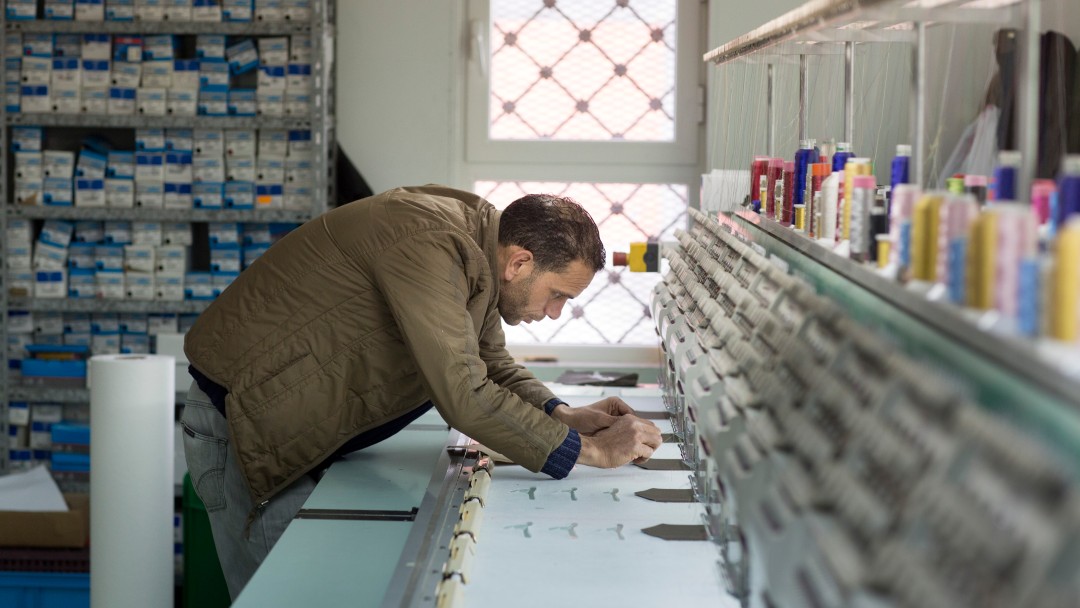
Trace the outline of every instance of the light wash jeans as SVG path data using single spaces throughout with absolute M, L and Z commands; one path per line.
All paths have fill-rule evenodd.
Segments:
M 252 523 L 249 533 L 245 534 L 247 519 L 254 506 L 229 437 L 227 422 L 208 397 L 196 384 L 192 382 L 181 420 L 186 461 L 193 485 L 208 513 L 217 552 L 231 596 L 235 600 L 314 489 L 316 482 L 306 474 L 271 499 Z

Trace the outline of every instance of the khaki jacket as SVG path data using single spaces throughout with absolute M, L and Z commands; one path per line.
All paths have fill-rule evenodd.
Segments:
M 336 208 L 294 230 L 257 259 L 199 318 L 186 337 L 185 351 L 192 365 L 228 390 L 226 409 L 231 438 L 255 505 L 264 502 L 329 456 L 352 437 L 397 418 L 431 399 L 448 424 L 500 452 L 536 472 L 567 435 L 568 427 L 546 415 L 541 406 L 555 395 L 508 355 L 497 307 L 499 282 L 496 259 L 499 211 L 477 195 L 437 186 L 396 189 Z

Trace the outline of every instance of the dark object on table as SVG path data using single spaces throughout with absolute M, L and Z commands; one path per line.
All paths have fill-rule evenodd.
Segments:
M 638 373 L 624 373 L 612 371 L 576 371 L 570 370 L 565 372 L 557 378 L 556 382 L 569 385 L 585 385 L 631 387 L 636 386 L 638 379 Z

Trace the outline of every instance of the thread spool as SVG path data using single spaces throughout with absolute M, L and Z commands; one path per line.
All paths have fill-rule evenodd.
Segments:
M 1040 225 L 1044 224 L 1050 219 L 1051 205 L 1051 199 L 1057 190 L 1056 184 L 1051 180 L 1037 179 L 1032 183 L 1031 206 Z
M 911 249 L 911 261 L 912 275 L 915 279 L 931 282 L 936 281 L 938 241 L 938 231 L 940 220 L 940 209 L 944 201 L 944 196 L 940 193 L 928 193 L 921 197 L 916 204 L 912 222 Z
M 834 172 L 822 182 L 821 209 L 821 223 L 819 231 L 819 238 L 832 242 L 836 241 L 837 223 L 838 219 L 837 212 L 839 184 L 843 174 L 842 172 Z
M 967 252 L 968 259 L 966 289 L 969 307 L 981 310 L 989 310 L 993 304 L 997 234 L 998 209 L 990 208 L 983 211 L 973 224 Z
M 980 205 L 985 204 L 987 199 L 987 185 L 988 181 L 986 176 L 969 174 L 964 176 L 964 187 L 966 192 L 975 196 Z
M 762 181 L 762 177 L 766 174 L 768 165 L 769 157 L 765 156 L 754 156 L 751 163 L 750 196 L 750 200 L 760 200 L 760 193 Z
M 871 242 L 870 214 L 875 202 L 876 182 L 873 176 L 859 175 L 853 179 L 853 185 L 850 227 L 850 257 L 857 261 L 864 262 L 869 259 Z
M 998 165 L 994 172 L 994 200 L 1016 200 L 1017 196 L 1016 190 L 1018 173 L 1022 162 L 1021 152 L 1012 150 L 1004 150 L 999 152 L 998 159 Z
M 967 243 L 972 225 L 979 214 L 979 205 L 974 195 L 953 195 L 947 198 L 944 210 L 944 225 L 939 242 L 938 265 L 938 281 L 947 285 L 950 300 L 961 305 L 966 302 L 966 269 Z
M 861 175 L 872 175 L 872 169 L 871 158 L 856 157 L 848 160 L 845 166 L 845 175 L 843 207 L 840 213 L 842 222 L 841 239 L 850 239 L 850 234 L 852 195 L 852 190 L 855 177 Z
M 794 213 L 793 206 L 794 202 L 795 163 L 791 161 L 785 161 L 783 166 L 782 191 L 783 204 L 781 214 L 781 223 L 787 226 L 791 226 L 794 221 Z
M 784 160 L 780 158 L 769 159 L 766 176 L 766 191 L 764 200 L 762 202 L 766 217 L 771 219 L 776 217 L 777 213 L 776 196 L 776 191 L 778 183 L 782 186 Z
M 1080 338 L 1080 218 L 1073 218 L 1059 229 L 1053 245 L 1053 268 L 1051 272 L 1050 291 L 1051 298 L 1049 331 L 1051 338 L 1075 344 Z
M 902 268 L 911 267 L 911 255 L 910 251 L 912 220 L 916 203 L 921 193 L 920 187 L 909 184 L 899 184 L 892 193 L 892 202 L 890 206 L 890 263 Z

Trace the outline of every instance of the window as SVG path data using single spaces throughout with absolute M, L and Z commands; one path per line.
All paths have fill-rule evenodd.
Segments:
M 607 251 L 627 251 L 630 242 L 673 238 L 674 229 L 685 226 L 687 206 L 697 204 L 701 166 L 698 141 L 701 128 L 701 52 L 699 46 L 702 3 L 685 0 L 474 0 L 470 7 L 471 59 L 468 68 L 464 179 L 475 191 L 501 208 L 529 191 L 569 196 L 585 206 L 597 221 Z M 559 320 L 505 329 L 508 341 L 583 344 L 656 344 L 648 307 L 651 291 L 660 276 L 610 267 L 599 273 L 585 293 L 568 304 Z

